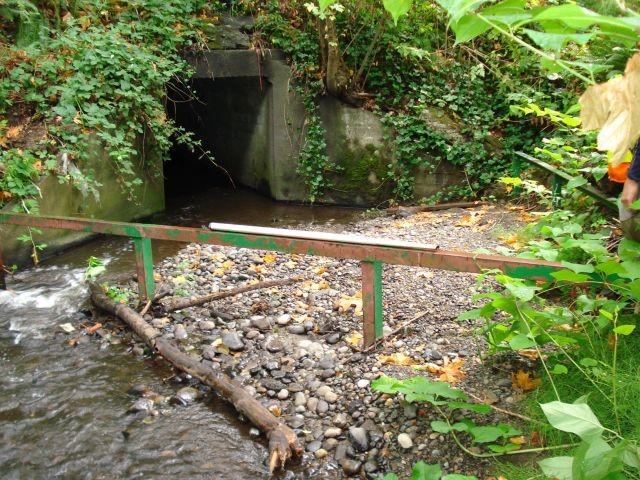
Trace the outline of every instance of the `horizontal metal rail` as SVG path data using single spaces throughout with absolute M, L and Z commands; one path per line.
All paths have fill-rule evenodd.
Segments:
M 521 169 L 521 159 L 535 166 L 552 174 L 553 176 L 553 183 L 552 187 L 553 201 L 554 206 L 557 206 L 559 202 L 562 184 L 570 181 L 575 178 L 567 173 L 545 162 L 520 151 L 515 151 L 516 156 L 514 159 L 514 166 L 515 174 L 519 176 Z M 618 207 L 614 199 L 608 197 L 602 192 L 589 184 L 577 186 L 576 188 L 594 199 L 613 211 L 618 212 Z
M 498 269 L 511 276 L 527 279 L 548 280 L 552 272 L 562 268 L 558 263 L 495 255 L 474 254 L 466 252 L 448 251 L 433 245 L 357 236 L 229 224 L 211 223 L 209 229 L 120 222 L 63 217 L 42 217 L 19 214 L 0 213 L 0 223 L 29 227 L 71 230 L 95 234 L 104 234 L 129 237 L 133 239 L 136 252 L 139 291 L 142 302 L 152 297 L 155 291 L 151 239 L 191 243 L 208 244 L 355 260 L 361 262 L 363 282 L 363 329 L 364 343 L 367 347 L 382 335 L 382 267 L 384 263 L 397 265 L 416 266 L 463 272 L 479 273 L 488 269 Z

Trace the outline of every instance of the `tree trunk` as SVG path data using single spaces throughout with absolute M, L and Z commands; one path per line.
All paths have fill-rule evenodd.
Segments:
M 126 322 L 142 340 L 178 369 L 188 373 L 211 387 L 223 398 L 229 402 L 254 425 L 262 431 L 268 439 L 270 452 L 268 464 L 270 472 L 285 465 L 286 461 L 294 456 L 299 456 L 303 451 L 302 446 L 295 433 L 272 414 L 257 400 L 248 394 L 240 384 L 222 373 L 207 367 L 190 356 L 184 353 L 174 344 L 161 336 L 161 332 L 150 325 L 134 310 L 123 304 L 117 304 L 107 296 L 101 287 L 95 284 L 90 284 L 93 304 Z

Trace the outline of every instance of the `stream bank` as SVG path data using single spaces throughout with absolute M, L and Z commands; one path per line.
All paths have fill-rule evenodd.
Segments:
M 358 334 L 361 330 L 359 268 L 357 262 L 211 246 L 190 245 L 157 265 L 156 274 L 173 287 L 174 295 L 198 295 L 231 288 L 256 280 L 275 280 L 303 274 L 308 278 L 304 283 L 244 294 L 202 307 L 194 307 L 162 317 L 145 317 L 167 337 L 177 340 L 183 350 L 214 369 L 219 369 L 234 377 L 276 415 L 281 417 L 307 444 L 303 460 L 284 474 L 284 478 L 342 478 L 349 475 L 373 478 L 383 472 L 407 473 L 414 462 L 440 463 L 445 471 L 485 477 L 489 464 L 464 456 L 450 438 L 432 430 L 429 422 L 439 419 L 432 410 L 371 391 L 371 382 L 382 374 L 402 378 L 416 374 L 411 365 L 433 364 L 442 366 L 454 363 L 463 366 L 458 387 L 497 406 L 512 408 L 521 396 L 512 388 L 511 373 L 519 368 L 529 368 L 525 360 L 503 364 L 484 360 L 480 354 L 485 348 L 483 340 L 474 333 L 478 326 L 471 321 L 457 322 L 457 316 L 472 307 L 471 296 L 478 291 L 474 275 L 407 267 L 386 266 L 384 273 L 385 316 L 387 333 L 419 314 L 423 314 L 410 327 L 369 354 L 358 353 Z M 385 215 L 359 219 L 346 225 L 294 225 L 298 228 L 436 243 L 447 250 L 466 250 L 498 247 L 497 232 L 510 230 L 519 223 L 517 213 L 497 207 L 485 207 L 414 215 L 408 218 L 391 219 Z M 199 398 L 210 399 L 210 391 L 183 375 L 174 376 L 179 385 L 169 397 L 143 385 L 134 390 L 142 396 L 130 406 L 145 418 L 162 418 L 164 410 L 190 406 Z M 123 333 L 135 356 L 153 358 L 143 345 L 129 333 Z M 122 325 L 113 320 L 103 330 L 117 336 Z M 398 365 L 393 359 L 406 359 L 407 365 Z M 510 421 L 494 414 L 490 420 Z M 136 289 L 132 278 L 127 286 Z

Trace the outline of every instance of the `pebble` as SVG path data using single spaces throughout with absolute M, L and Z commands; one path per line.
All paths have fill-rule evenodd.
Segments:
M 140 398 L 132 405 L 128 411 L 132 413 L 143 412 L 147 412 L 153 409 L 155 403 L 151 399 L 145 398 Z
M 289 391 L 285 389 L 282 389 L 278 392 L 277 397 L 278 399 L 283 400 L 287 399 L 289 396 Z
M 347 476 L 354 476 L 358 474 L 362 466 L 362 462 L 355 460 L 345 458 L 340 461 L 340 465 Z
M 230 332 L 222 335 L 222 340 L 223 344 L 227 346 L 231 351 L 240 351 L 244 349 L 245 345 L 243 341 L 237 332 Z
M 369 441 L 367 432 L 364 428 L 360 427 L 349 427 L 349 438 L 352 444 L 357 451 L 363 452 L 368 450 L 369 445 Z
M 200 330 L 206 331 L 210 331 L 216 328 L 215 322 L 208 320 L 207 321 L 203 321 L 198 324 Z
M 294 396 L 294 405 L 297 406 L 304 406 L 307 404 L 307 400 L 303 392 L 296 392 Z
M 292 334 L 298 335 L 302 335 L 306 333 L 306 330 L 303 324 L 295 324 L 294 325 L 290 325 L 287 329 L 288 332 Z
M 287 314 L 279 315 L 276 319 L 276 323 L 281 326 L 285 326 L 289 324 L 291 321 L 291 315 Z
M 331 428 L 326 429 L 324 433 L 325 438 L 334 438 L 339 436 L 343 433 L 341 428 L 333 427 L 329 427 Z
M 397 440 L 399 445 L 404 449 L 409 449 L 413 446 L 413 442 L 411 438 L 408 434 L 404 433 L 402 433 L 398 435 Z
M 176 393 L 176 397 L 188 404 L 194 402 L 199 396 L 199 391 L 192 387 L 183 387 Z
M 269 320 L 265 317 L 263 316 L 255 316 L 250 318 L 250 325 L 255 328 L 262 331 L 266 331 L 271 329 L 271 324 Z
M 327 457 L 328 453 L 326 449 L 321 448 L 315 451 L 315 457 L 318 459 L 322 459 L 326 457 Z
M 328 403 L 334 403 L 338 400 L 338 396 L 336 393 L 332 391 L 329 391 L 325 393 L 324 398 Z
M 269 352 L 274 353 L 281 351 L 284 347 L 284 346 L 283 342 L 278 339 L 274 338 L 273 338 L 266 344 L 266 348 Z
M 307 444 L 306 448 L 308 452 L 313 453 L 314 453 L 322 447 L 322 443 L 321 442 L 316 440 L 317 441 L 313 441 Z
M 370 381 L 365 379 L 359 379 L 356 384 L 359 389 L 363 389 L 368 387 L 370 385 Z
M 178 340 L 183 340 L 188 338 L 188 335 L 186 330 L 184 326 L 180 324 L 179 324 L 174 327 L 174 338 Z

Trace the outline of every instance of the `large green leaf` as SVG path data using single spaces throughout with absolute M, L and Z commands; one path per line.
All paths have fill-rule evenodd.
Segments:
M 593 33 L 572 33 L 566 34 L 542 32 L 529 29 L 522 29 L 537 45 L 543 49 L 558 52 L 569 42 L 574 42 L 580 45 L 583 45 L 593 38 Z M 582 177 L 577 177 L 583 179 L 582 186 L 588 182 Z
M 472 12 L 479 7 L 488 2 L 488 0 L 436 0 L 438 4 L 448 12 L 450 16 L 450 24 L 455 24 L 464 16 Z
M 586 274 L 576 273 L 570 270 L 561 270 L 551 273 L 552 277 L 559 281 L 564 281 L 574 283 L 584 283 L 589 281 L 590 277 Z
M 493 442 L 498 439 L 502 437 L 504 433 L 502 429 L 494 426 L 478 426 L 470 429 L 470 432 L 474 439 L 475 443 L 488 443 Z
M 477 477 L 473 476 L 469 476 L 458 474 L 450 474 L 443 476 L 441 480 L 478 480 Z
M 383 5 L 385 9 L 389 12 L 393 19 L 396 25 L 399 19 L 399 18 L 408 13 L 411 8 L 413 4 L 413 0 L 383 0 Z
M 531 18 L 531 12 L 525 9 L 526 4 L 525 0 L 506 0 L 495 5 L 488 7 L 479 12 L 484 17 L 495 23 L 499 23 L 507 26 L 511 26 L 519 22 L 527 20 Z
M 603 433 L 604 429 L 590 407 L 586 404 L 569 404 L 558 401 L 555 401 L 540 405 L 550 424 L 555 428 L 562 431 L 573 433 L 579 436 L 584 440 L 590 440 L 598 437 Z
M 321 12 L 323 12 L 331 5 L 337 1 L 335 0 L 318 0 L 319 2 L 319 8 Z
M 535 346 L 536 342 L 525 334 L 519 334 L 511 338 L 508 343 L 512 350 L 519 350 L 531 348 Z
M 456 44 L 467 42 L 481 35 L 490 29 L 491 27 L 488 23 L 482 20 L 474 14 L 467 14 L 461 18 L 456 22 L 451 24 L 452 29 L 456 35 Z
M 442 476 L 442 471 L 439 465 L 429 465 L 422 461 L 415 464 L 412 470 L 411 480 L 440 480 L 441 474 Z
M 572 475 L 573 457 L 567 456 L 559 456 L 545 459 L 538 462 L 538 464 L 545 475 L 550 478 L 556 478 L 559 480 L 572 480 Z
M 557 6 L 553 6 L 542 9 L 538 14 L 533 17 L 533 21 L 541 23 L 552 21 L 560 21 L 570 28 L 577 29 L 583 29 L 595 25 L 606 25 L 615 26 L 619 28 L 632 30 L 628 23 L 618 18 L 600 15 L 588 9 L 579 6 L 575 4 L 564 4 Z

